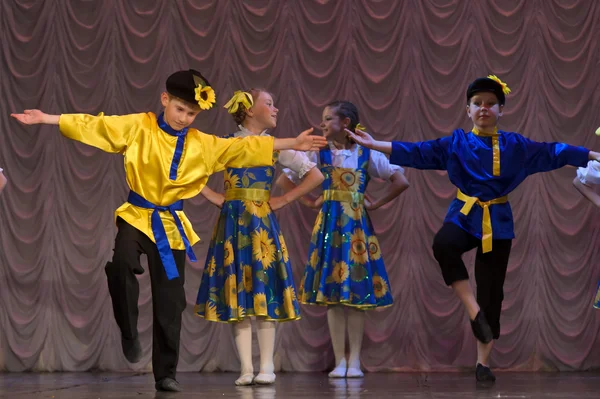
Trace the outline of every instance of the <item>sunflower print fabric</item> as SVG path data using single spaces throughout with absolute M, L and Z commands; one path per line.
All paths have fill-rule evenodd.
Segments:
M 308 263 L 298 291 L 300 302 L 306 304 L 341 304 L 365 309 L 379 307 L 390 306 L 393 302 L 389 281 L 381 253 L 380 246 L 363 203 L 363 196 L 370 178 L 367 172 L 370 150 L 359 146 L 358 169 L 338 168 L 332 166 L 332 154 L 329 148 L 321 150 L 319 154 L 321 171 L 325 177 L 323 187 L 325 200 L 314 224 L 308 258 Z
M 271 210 L 268 201 L 275 169 L 271 167 L 226 169 L 224 176 L 224 184 L 226 200 L 221 210 L 219 218 L 212 235 L 195 307 L 196 314 L 210 321 L 232 322 L 241 321 L 247 316 L 260 316 L 272 321 L 296 320 L 300 318 L 300 311 L 295 289 L 287 247 L 274 214 Z

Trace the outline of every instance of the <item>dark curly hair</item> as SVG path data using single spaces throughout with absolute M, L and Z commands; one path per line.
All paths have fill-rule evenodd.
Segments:
M 329 108 L 332 108 L 337 116 L 341 118 L 349 118 L 350 120 L 349 130 L 354 131 L 356 127 L 359 123 L 359 113 L 357 107 L 352 103 L 348 101 L 333 101 L 325 106 Z
M 247 114 L 246 111 L 247 111 L 246 107 L 240 104 L 238 110 L 233 114 L 231 114 L 234 120 L 237 125 L 241 125 L 246 118 Z M 252 88 L 243 91 L 250 93 L 254 102 L 256 102 L 261 92 L 267 93 L 271 95 L 270 92 L 262 88 Z

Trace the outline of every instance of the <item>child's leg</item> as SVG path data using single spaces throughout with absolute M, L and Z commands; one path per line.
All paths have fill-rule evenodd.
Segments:
M 361 370 L 360 363 L 360 356 L 364 331 L 364 321 L 365 315 L 364 311 L 356 308 L 349 309 L 348 318 L 348 334 L 350 347 L 350 351 L 348 363 L 348 367 L 346 376 L 349 378 L 363 377 L 364 375 Z
M 433 246 L 434 255 L 440 266 L 445 283 L 452 287 L 456 295 L 462 302 L 469 316 L 474 334 L 477 339 L 483 342 L 489 342 L 492 338 L 492 333 L 484 315 L 485 311 L 480 313 L 480 307 L 475 299 L 473 291 L 469 284 L 469 276 L 461 256 L 466 252 L 476 247 L 480 244 L 479 240 L 459 227 L 451 223 L 445 223 L 435 236 Z
M 478 250 L 475 265 L 475 274 L 477 285 L 477 300 L 481 308 L 484 312 L 493 334 L 493 339 L 498 339 L 500 335 L 500 316 L 503 298 L 503 286 L 505 279 L 511 248 L 512 240 L 494 240 L 493 245 L 493 251 L 483 254 L 480 247 Z M 485 366 L 489 366 L 489 355 L 492 348 L 492 341 L 488 344 L 484 345 L 478 345 L 478 362 Z
M 493 347 L 494 341 L 488 342 L 490 343 L 485 344 L 481 342 L 477 341 L 477 363 L 478 363 L 487 367 L 489 367 L 489 358 L 491 351 Z
M 185 276 L 185 265 L 186 255 L 185 250 L 171 250 L 180 276 L 169 281 L 156 245 L 148 239 L 147 244 L 144 248 L 148 258 L 148 265 L 151 281 L 153 312 L 153 346 L 152 361 L 153 371 L 158 390 L 173 391 L 181 388 L 173 389 L 173 383 L 168 380 L 175 380 L 179 355 L 182 314 L 186 307 L 186 300 L 184 288 Z
M 273 361 L 275 340 L 275 322 L 257 318 L 257 332 L 260 351 L 260 371 L 255 380 L 256 383 L 261 384 L 271 384 L 275 382 L 274 365 Z
M 125 222 L 120 218 L 117 223 L 118 231 L 115 241 L 114 253 L 112 261 L 107 263 L 105 269 L 115 319 L 121 331 L 121 341 L 124 354 L 129 362 L 136 363 L 141 359 L 142 352 L 137 329 L 138 313 L 139 284 L 135 274 L 141 274 L 145 271 L 140 264 L 140 255 L 144 252 L 140 242 L 148 238 L 141 232 Z
M 345 355 L 345 346 L 346 324 L 344 309 L 342 306 L 329 306 L 327 313 L 328 324 L 335 358 L 335 369 L 329 373 L 329 377 L 336 378 L 342 378 L 346 376 L 347 365 Z
M 246 317 L 241 321 L 234 324 L 235 343 L 240 357 L 241 368 L 240 377 L 235 382 L 236 385 L 249 385 L 253 383 L 254 377 L 252 359 L 252 327 L 250 318 Z

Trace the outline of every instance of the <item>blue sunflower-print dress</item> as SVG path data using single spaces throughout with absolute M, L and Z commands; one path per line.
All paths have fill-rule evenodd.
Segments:
M 231 168 L 226 170 L 224 176 L 225 200 L 212 235 L 195 307 L 195 313 L 209 321 L 232 322 L 240 321 L 249 316 L 261 316 L 270 321 L 281 321 L 296 320 L 300 318 L 300 311 L 287 248 L 277 220 L 269 205 L 270 192 L 276 168 L 271 167 Z M 307 171 L 314 166 L 303 153 L 297 153 L 297 157 L 304 157 L 303 165 L 296 168 Z M 281 157 L 277 151 L 274 155 L 274 164 Z
M 322 185 L 323 189 L 324 202 L 315 222 L 310 245 L 308 263 L 298 291 L 299 302 L 307 304 L 333 305 L 338 304 L 365 309 L 389 306 L 393 303 L 391 288 L 378 241 L 369 217 L 364 206 L 364 194 L 370 177 L 368 171 L 370 149 L 358 146 L 358 165 L 357 169 L 336 167 L 332 166 L 332 154 L 330 148 L 322 149 L 319 153 L 320 167 L 325 179 Z
M 578 167 L 576 175 L 579 181 L 584 184 L 590 186 L 600 187 L 600 162 L 594 161 L 589 161 L 586 167 Z M 593 307 L 600 310 L 600 281 L 598 281 L 597 290 L 593 303 Z

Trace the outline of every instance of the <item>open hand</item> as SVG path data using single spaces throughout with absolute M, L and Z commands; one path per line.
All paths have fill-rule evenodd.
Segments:
M 312 128 L 304 131 L 297 136 L 295 140 L 294 150 L 303 151 L 314 151 L 318 150 L 326 145 L 327 141 L 325 137 L 310 134 L 315 130 Z
M 347 133 L 347 137 L 356 143 L 364 147 L 372 148 L 375 143 L 375 141 L 370 134 L 361 130 L 356 129 L 356 131 L 354 132 L 348 129 L 345 129 L 346 133 Z
M 45 119 L 46 114 L 41 111 L 36 109 L 30 110 L 24 110 L 23 114 L 18 114 L 12 113 L 10 116 L 16 119 L 20 122 L 27 125 L 31 125 L 36 124 L 45 123 Z

